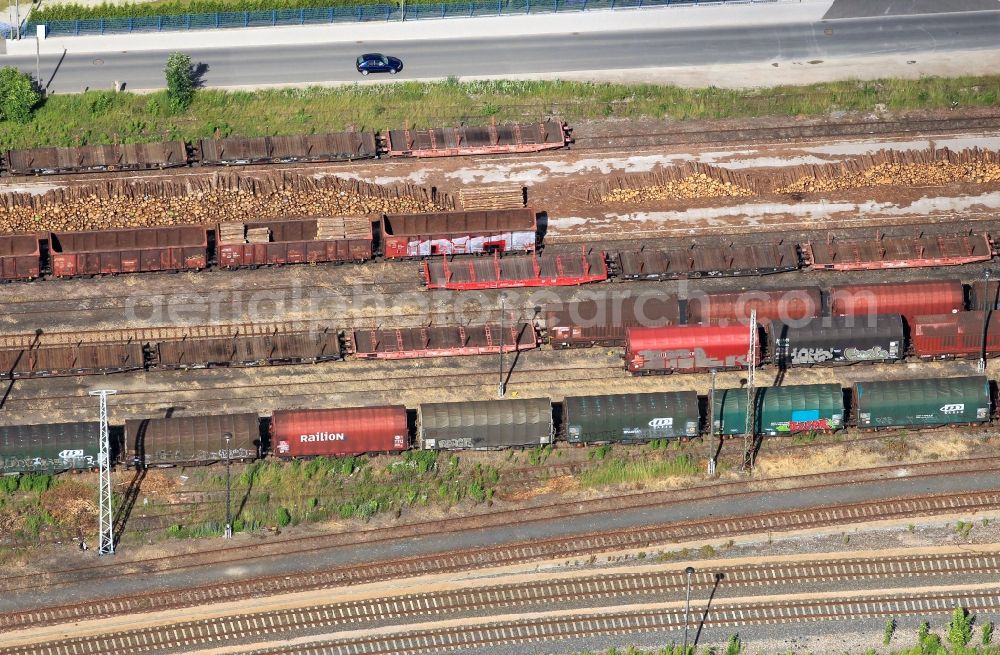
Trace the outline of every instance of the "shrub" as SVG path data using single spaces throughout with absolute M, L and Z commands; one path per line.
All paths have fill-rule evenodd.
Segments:
M 974 616 L 963 608 L 957 608 L 953 611 L 951 620 L 948 625 L 948 631 L 947 638 L 949 643 L 957 650 L 965 647 L 969 642 L 972 635 Z
M 994 627 L 992 622 L 986 622 L 982 627 L 981 640 L 983 646 L 989 646 L 992 642 L 993 627 Z
M 730 636 L 727 646 L 725 651 L 726 655 L 739 655 L 742 649 L 742 645 L 738 635 L 736 634 Z
M 11 66 L 0 68 L 0 120 L 21 123 L 29 123 L 32 116 L 32 111 L 41 99 L 41 95 L 36 89 L 31 77 L 15 68 Z
M 896 628 L 896 621 L 892 618 L 888 618 L 885 623 L 883 638 L 883 644 L 887 646 L 889 645 L 891 641 Z
M 194 98 L 194 70 L 191 58 L 185 54 L 174 52 L 168 58 L 165 69 L 168 102 L 172 111 L 177 112 L 183 112 L 189 108 Z
M 290 513 L 288 509 L 284 507 L 279 507 L 276 511 L 275 515 L 275 519 L 279 527 L 284 527 L 288 526 L 291 522 L 292 518 Z

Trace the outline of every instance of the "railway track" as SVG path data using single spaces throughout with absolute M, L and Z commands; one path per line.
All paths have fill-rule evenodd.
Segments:
M 647 549 L 677 542 L 731 538 L 735 536 L 826 527 L 836 525 L 956 513 L 972 513 L 1000 508 L 1000 490 L 939 494 L 838 505 L 830 505 L 741 516 L 694 520 L 545 539 L 354 565 L 346 565 L 318 571 L 225 582 L 180 590 L 92 600 L 84 603 L 0 614 L 0 630 L 78 620 L 90 617 L 134 613 L 318 589 L 338 587 L 420 575 L 474 569 L 550 559 L 566 559 L 617 550 Z M 209 553 L 215 556 L 206 562 L 197 562 L 197 555 L 184 555 L 182 565 L 167 557 L 116 566 L 116 575 L 152 574 L 158 571 L 176 572 L 211 563 L 248 562 L 281 554 L 285 558 L 350 544 L 365 545 L 402 538 L 401 530 L 388 529 L 377 535 L 328 535 L 264 544 L 244 554 L 237 547 Z M 550 521 L 560 515 L 550 510 L 537 512 L 530 521 L 516 520 L 524 512 L 519 510 L 447 522 L 452 530 L 490 525 Z M 54 572 L 10 577 L 0 581 L 0 589 L 7 592 L 65 584 Z M 653 492 L 629 499 L 628 509 L 659 506 L 667 498 L 674 502 L 684 495 Z M 107 567 L 97 566 L 66 571 L 74 583 L 93 579 L 107 579 Z M 595 501 L 583 514 L 609 511 L 608 502 L 623 510 L 620 498 Z M 716 486 L 689 491 L 696 498 L 717 498 L 728 495 Z M 840 480 L 807 487 L 813 491 L 836 486 L 852 476 L 835 474 L 827 477 Z M 443 525 L 421 526 L 416 531 L 441 536 Z M 963 468 L 945 463 L 950 476 Z M 917 477 L 930 466 L 914 465 Z
M 201 647 L 217 642 L 244 642 L 249 639 L 318 631 L 344 631 L 454 618 L 478 619 L 500 613 L 530 614 L 568 606 L 593 608 L 595 602 L 630 604 L 670 601 L 683 594 L 687 581 L 683 569 L 578 576 L 559 579 L 473 587 L 454 590 L 351 601 L 166 624 L 153 627 L 0 649 L 2 655 L 60 655 L 85 652 L 91 655 L 156 652 L 165 649 Z M 776 587 L 785 592 L 789 585 L 831 586 L 845 582 L 874 583 L 888 581 L 900 585 L 919 578 L 925 585 L 945 575 L 954 583 L 959 576 L 993 575 L 1000 572 L 1000 552 L 810 560 L 796 563 L 748 564 L 702 568 L 691 577 L 691 587 L 697 597 L 722 586 L 728 596 L 744 592 L 759 596 Z M 756 606 L 753 616 L 763 621 L 782 617 L 773 606 L 792 607 L 780 602 L 725 605 L 724 600 L 714 603 L 709 616 L 717 625 L 734 619 L 738 607 L 745 612 Z M 842 618 L 858 618 L 864 600 L 844 599 L 828 606 Z M 669 607 L 670 626 L 677 625 L 679 609 Z M 817 618 L 807 613 L 803 616 L 787 616 L 783 618 Z M 809 605 L 800 602 L 801 612 Z M 394 652 L 410 652 L 408 647 Z

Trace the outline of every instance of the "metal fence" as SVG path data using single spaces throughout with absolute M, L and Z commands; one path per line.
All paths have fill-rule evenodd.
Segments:
M 631 9 L 655 7 L 730 4 L 771 4 L 782 0 L 484 0 L 480 1 L 411 5 L 402 10 L 400 4 L 387 4 L 344 7 L 285 9 L 266 11 L 249 11 L 143 17 L 52 21 L 44 23 L 47 36 L 70 36 L 127 33 L 324 24 L 330 23 L 393 21 L 508 15 L 541 14 L 607 9 Z M 34 35 L 38 23 L 30 22 L 24 26 L 23 34 Z

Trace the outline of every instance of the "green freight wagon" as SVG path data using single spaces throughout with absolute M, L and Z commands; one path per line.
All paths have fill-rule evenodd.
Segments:
M 660 439 L 696 437 L 699 433 L 700 418 L 697 392 L 693 391 L 666 393 L 647 393 L 569 397 L 565 398 L 563 420 L 567 442 L 572 443 L 615 442 L 629 443 Z
M 100 424 L 96 422 L 75 422 L 70 423 L 0 427 L 0 473 L 7 475 L 22 473 L 56 473 L 68 470 L 85 470 L 95 468 L 99 465 L 99 434 Z
M 758 389 L 756 393 L 756 411 L 755 432 L 770 436 L 780 436 L 808 432 L 828 432 L 844 428 L 844 401 L 842 388 L 836 384 L 819 384 L 815 385 L 796 385 Z M 743 389 L 716 390 L 714 408 L 713 426 L 715 434 L 730 435 L 740 435 L 745 434 L 747 394 Z
M 991 414 L 991 398 L 989 380 L 984 376 L 968 376 L 970 377 L 922 379 L 872 382 L 859 382 L 854 385 L 854 401 L 858 427 L 873 429 L 888 427 L 918 427 L 989 422 Z

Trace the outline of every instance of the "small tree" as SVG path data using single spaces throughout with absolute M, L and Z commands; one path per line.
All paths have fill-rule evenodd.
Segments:
M 972 636 L 974 616 L 963 608 L 957 608 L 953 611 L 951 620 L 948 625 L 948 631 L 947 638 L 949 643 L 957 650 L 965 647 L 969 642 Z
M 182 53 L 174 52 L 168 58 L 165 69 L 168 102 L 172 111 L 177 112 L 185 111 L 192 103 L 194 95 L 194 71 L 192 61 L 190 57 Z
M 31 77 L 15 68 L 11 66 L 0 68 L 0 119 L 20 123 L 28 123 L 31 119 L 31 112 L 41 99 L 41 95 L 36 89 Z

